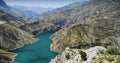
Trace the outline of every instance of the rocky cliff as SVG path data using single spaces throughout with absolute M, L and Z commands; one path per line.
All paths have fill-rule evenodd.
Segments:
M 60 54 L 55 57 L 55 59 L 52 59 L 50 63 L 119 63 L 120 61 L 118 60 L 120 57 L 119 55 L 111 55 L 107 53 L 106 52 L 107 49 L 103 47 L 99 46 L 95 46 L 97 47 L 93 47 L 86 50 L 82 49 L 71 49 L 67 47 L 65 50 L 66 51 L 64 51 Z

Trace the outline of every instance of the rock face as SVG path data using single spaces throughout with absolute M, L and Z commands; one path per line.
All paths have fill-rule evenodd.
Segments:
M 82 55 L 80 54 L 81 50 L 77 49 L 74 49 L 66 48 L 66 50 L 62 52 L 62 53 L 55 57 L 55 59 L 52 59 L 50 63 L 93 63 L 94 60 L 98 58 L 99 56 L 98 55 L 101 51 L 105 51 L 107 49 L 105 48 L 100 46 L 96 46 L 96 47 L 89 48 L 88 50 L 83 50 L 84 53 L 86 53 L 86 58 L 88 58 L 84 61 L 82 58 Z M 93 59 L 94 57 L 95 59 Z M 104 61 L 104 63 L 105 63 L 105 62 Z
M 120 28 L 119 30 L 120 25 L 119 22 L 120 24 L 120 19 L 119 19 L 120 17 L 119 17 L 120 15 L 120 8 L 117 9 L 113 11 L 103 13 L 99 13 L 95 15 L 88 18 L 86 18 L 86 20 L 81 21 L 81 22 L 70 26 L 66 28 L 66 27 L 57 32 L 51 36 L 52 41 L 53 39 L 53 44 L 51 45 L 51 49 L 52 51 L 60 53 L 61 52 L 67 47 L 76 48 L 87 48 L 89 47 L 98 45 L 105 46 L 105 47 L 113 45 L 117 47 L 120 47 L 120 43 L 118 39 L 119 39 L 120 35 Z M 93 3 L 95 4 L 96 3 L 100 3 L 104 0 L 100 1 L 101 2 L 97 1 Z M 110 8 L 113 9 L 113 7 Z
M 116 55 L 111 56 L 113 55 L 109 55 L 101 53 L 102 52 L 106 51 L 107 49 L 103 47 L 99 46 L 95 46 L 95 47 L 90 48 L 86 50 L 75 49 L 65 48 L 67 49 L 60 54 L 55 57 L 55 59 L 52 59 L 50 63 L 110 63 L 108 62 L 113 63 L 117 62 L 115 59 L 119 57 L 115 56 Z M 113 59 L 113 60 L 110 61 L 109 59 Z M 83 59 L 86 57 L 86 60 Z M 82 55 L 81 53 L 82 50 Z

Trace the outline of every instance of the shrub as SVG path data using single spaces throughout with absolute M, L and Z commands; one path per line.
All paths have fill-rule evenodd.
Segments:
M 101 44 L 100 39 L 95 39 L 95 45 L 97 46 L 101 46 Z
M 86 61 L 87 60 L 87 56 L 86 58 L 87 54 L 85 52 L 81 51 L 80 50 L 81 57 L 83 61 Z
M 110 47 L 112 48 L 108 48 L 107 50 L 107 54 L 108 53 L 112 55 L 120 55 L 120 49 L 118 48 Z

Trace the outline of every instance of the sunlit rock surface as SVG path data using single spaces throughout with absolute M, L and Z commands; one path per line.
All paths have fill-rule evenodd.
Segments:
M 80 54 L 80 50 L 78 49 L 74 49 L 66 48 L 65 51 L 64 51 L 60 54 L 58 56 L 57 55 L 55 59 L 52 59 L 50 63 L 90 63 L 94 61 L 93 57 L 94 58 L 96 59 L 99 58 L 98 53 L 102 52 L 100 51 L 104 51 L 107 49 L 105 48 L 100 46 L 97 46 L 90 48 L 86 50 L 81 50 L 87 54 L 86 58 L 88 59 L 85 61 L 84 62 L 81 56 L 83 55 Z M 108 61 L 104 60 L 104 63 L 108 63 Z

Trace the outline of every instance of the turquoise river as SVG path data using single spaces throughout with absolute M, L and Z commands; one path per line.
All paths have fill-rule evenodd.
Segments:
M 51 51 L 50 50 L 50 45 L 52 42 L 50 38 L 50 36 L 54 33 L 50 32 L 49 33 L 41 34 L 35 37 L 38 39 L 35 43 L 28 45 L 25 46 L 19 49 L 13 51 L 13 52 L 19 54 L 15 57 L 15 61 L 21 63 L 49 63 L 51 59 L 53 59 L 57 54 Z

